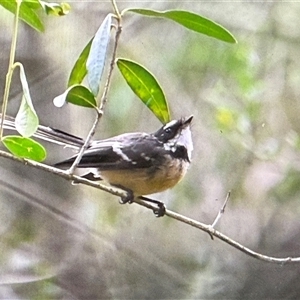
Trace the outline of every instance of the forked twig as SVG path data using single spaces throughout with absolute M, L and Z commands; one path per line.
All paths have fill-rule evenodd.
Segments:
M 225 211 L 226 206 L 231 194 L 230 190 L 227 194 L 226 198 L 221 209 L 219 210 L 218 214 L 215 219 L 213 223 L 211 225 L 212 228 L 214 228 L 221 218 Z
M 226 198 L 221 209 L 219 211 L 215 219 L 211 225 L 210 225 L 212 230 L 213 230 L 221 218 L 225 211 L 226 206 L 228 201 L 230 197 L 231 192 L 229 191 L 227 194 Z M 215 238 L 213 236 L 210 231 L 209 234 L 212 240 Z
M 178 221 L 201 230 L 221 240 L 246 254 L 262 261 L 283 265 L 289 263 L 300 263 L 300 257 L 292 257 L 278 258 L 265 255 L 256 252 L 246 247 L 230 238 L 218 231 L 214 229 L 211 225 L 207 225 L 167 209 L 166 208 L 165 215 Z M 0 150 L 0 156 L 23 164 L 32 167 L 43 170 L 49 173 L 51 173 L 66 179 L 70 181 L 74 181 L 102 190 L 119 197 L 123 197 L 127 195 L 127 193 L 121 190 L 92 181 L 86 179 L 79 176 L 73 175 L 63 170 L 52 167 L 44 164 L 29 160 L 16 157 L 9 153 L 4 151 Z M 144 201 L 137 198 L 134 202 L 149 209 L 153 210 L 157 208 L 155 205 Z

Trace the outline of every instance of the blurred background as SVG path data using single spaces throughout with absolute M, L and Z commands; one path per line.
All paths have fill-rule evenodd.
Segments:
M 214 219 L 230 189 L 231 195 L 226 211 L 216 229 L 246 246 L 263 254 L 277 257 L 300 256 L 300 163 L 299 154 L 300 140 L 299 103 L 300 83 L 300 3 L 299 2 L 193 1 L 118 1 L 119 8 L 140 7 L 162 10 L 173 9 L 189 10 L 218 22 L 231 31 L 238 40 L 238 44 L 227 44 L 187 30 L 170 21 L 125 14 L 118 55 L 139 62 L 154 73 L 164 90 L 174 119 L 194 114 L 192 131 L 195 146 L 192 165 L 185 179 L 173 189 L 155 196 L 166 203 L 168 208 L 209 225 Z M 157 219 L 151 211 L 137 205 L 118 205 L 118 198 L 86 186 L 72 186 L 70 182 L 38 170 L 1 158 L 0 191 L 0 299 L 298 299 L 300 295 L 299 277 L 300 266 L 268 264 L 247 256 L 217 239 L 211 240 L 208 234 L 166 217 Z M 45 17 L 46 29 L 42 35 L 24 24 L 20 26 L 17 55 L 17 60 L 24 64 L 34 104 L 42 124 L 52 126 L 85 138 L 95 116 L 91 110 L 69 105 L 59 109 L 51 101 L 65 90 L 70 71 L 79 54 L 112 8 L 109 1 L 83 1 L 69 1 L 73 10 L 62 18 Z M 99 126 L 96 138 L 103 138 L 129 131 L 155 132 L 161 124 L 129 89 L 116 69 L 104 117 Z M 2 95 L 7 69 L 13 16 L 0 7 L 0 90 Z M 9 104 L 9 115 L 15 115 L 21 99 L 19 75 L 15 73 Z M 57 146 L 46 145 L 48 152 L 47 164 L 51 164 L 70 155 L 70 151 Z

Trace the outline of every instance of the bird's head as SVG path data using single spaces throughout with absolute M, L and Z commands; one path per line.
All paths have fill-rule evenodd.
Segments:
M 160 142 L 164 144 L 165 149 L 174 153 L 175 155 L 178 154 L 179 158 L 183 158 L 179 156 L 181 156 L 191 162 L 191 154 L 193 150 L 193 145 L 190 127 L 193 116 L 186 118 L 182 118 L 178 120 L 173 120 L 161 127 L 158 131 L 153 134 Z

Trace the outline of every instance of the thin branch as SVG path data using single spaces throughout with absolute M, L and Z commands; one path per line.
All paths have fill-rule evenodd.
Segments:
M 96 131 L 96 129 L 100 121 L 103 114 L 104 109 L 107 102 L 107 97 L 111 82 L 113 72 L 115 64 L 117 49 L 120 36 L 120 35 L 122 31 L 121 18 L 118 18 L 118 25 L 116 29 L 115 40 L 111 59 L 110 66 L 108 73 L 107 78 L 102 95 L 99 106 L 100 107 L 96 109 L 97 112 L 96 117 L 92 126 L 85 140 L 84 144 L 81 148 L 74 162 L 70 168 L 69 167 L 68 172 L 69 174 L 73 174 L 81 159 L 84 153 L 87 149 Z
M 261 254 L 250 249 L 235 241 L 218 231 L 214 229 L 211 225 L 207 225 L 167 209 L 165 215 L 178 221 L 201 230 L 221 240 L 237 249 L 246 254 L 262 261 L 284 265 L 290 263 L 300 263 L 300 257 L 294 257 L 278 258 L 265 255 Z M 128 195 L 124 191 L 92 181 L 90 181 L 82 177 L 70 174 L 66 171 L 59 169 L 40 163 L 29 160 L 16 157 L 9 153 L 4 151 L 0 150 L 0 156 L 35 168 L 54 174 L 68 180 L 74 181 L 102 190 L 119 197 L 122 197 Z M 156 208 L 155 206 L 147 202 L 145 202 L 139 199 L 134 199 L 134 202 L 140 205 L 152 210 Z
M 265 255 L 261 254 L 250 249 L 235 241 L 218 231 L 211 227 L 211 225 L 207 225 L 189 218 L 171 211 L 167 210 L 166 211 L 165 215 L 196 228 L 200 229 L 214 236 L 244 253 L 251 256 L 255 258 L 266 262 L 275 263 L 283 265 L 287 263 L 300 263 L 300 257 L 294 257 L 278 258 Z
M 225 208 L 229 199 L 230 195 L 230 190 L 227 194 L 226 198 L 221 209 L 219 211 L 215 219 L 211 225 L 210 225 L 213 230 L 217 224 L 221 218 L 221 217 L 224 213 L 225 212 Z M 209 234 L 212 240 L 214 239 L 214 237 L 209 231 Z
M 221 218 L 222 215 L 224 214 L 227 203 L 230 197 L 230 190 L 227 194 L 226 198 L 221 209 L 219 210 L 218 214 L 215 219 L 213 223 L 211 225 L 212 228 L 214 228 Z
M 0 150 L 0 157 L 2 157 L 15 161 L 19 162 L 24 164 L 53 174 L 63 178 L 69 181 L 75 181 L 76 183 L 80 183 L 105 191 L 116 196 L 123 197 L 127 195 L 127 193 L 126 192 L 119 189 L 108 186 L 97 182 L 86 179 L 76 175 L 72 174 L 69 173 L 68 170 L 63 170 L 47 165 L 27 159 L 16 157 L 9 153 L 2 150 Z
M 118 8 L 115 0 L 111 0 L 113 8 L 117 17 L 119 18 L 117 19 L 121 19 L 121 15 Z
M 83 145 L 78 153 L 74 162 L 71 166 L 67 171 L 69 174 L 73 174 L 75 170 L 80 162 L 84 153 L 87 149 L 89 146 L 92 139 L 94 135 L 99 122 L 101 117 L 100 113 L 97 110 L 97 114 L 94 122 L 87 136 Z

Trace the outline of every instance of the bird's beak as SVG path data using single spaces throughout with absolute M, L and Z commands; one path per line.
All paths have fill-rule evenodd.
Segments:
M 186 126 L 190 125 L 191 122 L 193 118 L 193 115 L 189 116 L 184 122 L 183 125 Z

